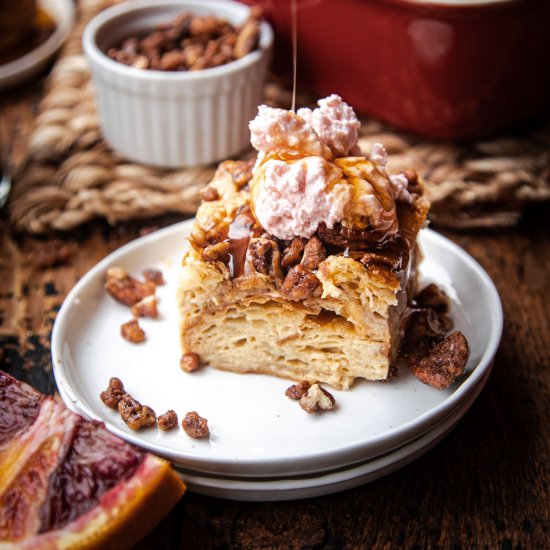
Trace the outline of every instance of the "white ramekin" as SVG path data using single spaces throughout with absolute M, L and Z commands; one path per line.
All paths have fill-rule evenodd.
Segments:
M 262 91 L 273 40 L 272 28 L 266 23 L 262 24 L 259 49 L 230 64 L 198 71 L 165 72 L 154 70 L 139 70 L 110 59 L 105 53 L 111 47 L 128 37 L 137 35 L 169 20 L 183 11 L 199 14 L 211 13 L 238 25 L 248 18 L 250 9 L 242 4 L 227 0 L 165 0 L 152 3 L 148 0 L 136 0 L 106 9 L 89 22 L 83 34 L 83 47 L 90 66 L 98 103 L 100 123 L 104 137 L 114 150 L 129 160 L 166 168 L 174 168 L 211 163 L 235 156 L 249 145 L 248 123 L 255 115 L 262 98 Z

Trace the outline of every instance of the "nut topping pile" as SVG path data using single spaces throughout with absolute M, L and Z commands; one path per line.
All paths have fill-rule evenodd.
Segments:
M 108 50 L 107 55 L 114 60 L 137 69 L 168 71 L 196 71 L 224 65 L 241 58 L 258 48 L 260 36 L 260 12 L 253 8 L 250 18 L 239 26 L 235 26 L 227 21 L 211 15 L 202 16 L 184 12 L 165 24 L 159 25 L 151 32 L 144 36 L 132 36 L 127 38 L 119 45 Z

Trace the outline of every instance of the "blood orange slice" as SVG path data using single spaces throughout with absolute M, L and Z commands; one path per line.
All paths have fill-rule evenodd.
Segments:
M 56 549 L 129 548 L 146 535 L 167 513 L 183 494 L 185 487 L 168 462 L 144 452 L 109 433 L 101 423 L 86 421 L 49 397 L 44 396 L 0 371 L 0 549 Z

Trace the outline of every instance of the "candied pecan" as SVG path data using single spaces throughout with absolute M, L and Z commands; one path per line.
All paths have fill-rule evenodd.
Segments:
M 258 47 L 260 35 L 260 22 L 254 19 L 249 19 L 243 26 L 238 35 L 235 45 L 233 54 L 236 59 L 243 57 Z
M 429 308 L 439 313 L 448 313 L 450 309 L 450 300 L 444 291 L 440 289 L 437 285 L 432 283 L 423 288 L 415 297 L 414 300 L 419 307 L 424 308 Z
M 180 69 L 184 69 L 186 66 L 186 60 L 185 56 L 183 52 L 178 50 L 172 50 L 165 53 L 161 56 L 160 63 L 160 69 L 167 71 L 172 71 Z
M 223 241 L 207 246 L 203 251 L 203 259 L 208 262 L 220 261 L 224 263 L 228 263 L 229 259 L 229 255 L 230 243 Z
M 391 270 L 398 270 L 402 264 L 402 256 L 400 253 L 392 251 L 384 252 L 365 252 L 362 256 L 359 261 L 366 267 L 373 265 L 381 265 Z
M 201 194 L 202 200 L 208 202 L 214 201 L 219 199 L 220 197 L 218 191 L 214 187 L 208 186 L 201 192 Z
M 182 426 L 186 434 L 192 438 L 197 439 L 208 438 L 210 434 L 207 420 L 201 417 L 196 411 L 192 411 L 187 413 L 184 418 L 182 422 Z
M 189 29 L 189 33 L 191 36 L 223 34 L 227 28 L 227 22 L 218 19 L 212 15 L 209 14 L 204 16 L 195 16 L 191 22 Z
M 185 372 L 194 372 L 200 368 L 200 359 L 197 353 L 190 352 L 182 355 L 180 359 L 180 368 Z
M 146 281 L 152 282 L 155 286 L 160 286 L 165 284 L 165 282 L 162 271 L 156 269 L 150 268 L 146 268 L 148 269 L 143 270 L 143 275 Z
M 420 194 L 422 191 L 422 186 L 419 179 L 417 172 L 409 169 L 403 172 L 404 175 L 408 181 L 408 185 L 407 189 L 409 193 L 414 194 L 412 193 Z
M 144 70 L 149 68 L 150 66 L 150 62 L 148 58 L 144 55 L 139 55 L 134 58 L 134 59 L 131 64 L 132 67 L 137 69 Z
M 331 245 L 342 249 L 357 250 L 365 250 L 374 248 L 380 245 L 386 237 L 385 233 L 381 231 L 376 231 L 369 227 L 362 230 L 347 228 L 338 223 L 330 230 L 323 222 L 318 227 L 317 235 L 325 245 Z
M 103 402 L 110 408 L 117 409 L 118 404 L 122 397 L 126 394 L 122 381 L 119 378 L 111 377 L 109 383 L 107 390 L 101 392 L 100 397 Z
M 121 334 L 123 338 L 132 343 L 142 343 L 145 339 L 145 333 L 141 327 L 136 319 L 132 319 L 132 320 L 122 324 L 121 327 Z
M 335 404 L 335 399 L 330 393 L 318 384 L 313 384 L 300 399 L 300 405 L 307 413 L 313 413 L 319 410 L 329 410 L 334 408 Z
M 190 43 L 185 45 L 183 50 L 183 54 L 185 58 L 185 62 L 187 67 L 191 67 L 196 66 L 198 62 L 203 54 L 204 49 L 203 45 L 199 44 L 194 44 Z
M 225 166 L 231 177 L 236 188 L 239 190 L 249 183 L 249 182 L 252 177 L 252 169 L 254 165 L 254 161 L 234 161 Z
M 304 249 L 306 241 L 306 239 L 299 237 L 295 237 L 291 242 L 284 250 L 282 259 L 281 264 L 283 268 L 289 268 L 294 266 L 300 263 Z
M 420 342 L 427 339 L 443 336 L 444 332 L 436 312 L 430 309 L 416 309 L 410 314 L 406 322 L 405 332 L 401 347 L 401 352 L 406 356 L 417 348 Z
M 293 385 L 286 389 L 285 395 L 291 399 L 296 400 L 300 400 L 305 393 L 310 389 L 311 385 L 308 381 L 302 381 L 298 383 Z
M 157 306 L 157 298 L 153 295 L 149 295 L 139 302 L 131 306 L 131 313 L 136 317 L 147 317 L 155 319 L 159 317 Z
M 322 287 L 320 282 L 314 274 L 307 270 L 300 264 L 291 268 L 288 273 L 281 288 L 281 293 L 287 300 L 296 301 L 304 300 L 311 297 L 317 297 L 321 295 L 322 291 Z
M 153 425 L 156 421 L 156 416 L 154 412 L 150 407 L 143 405 L 129 394 L 124 394 L 118 403 L 118 410 L 122 419 L 131 429 L 136 430 Z
M 164 48 L 167 44 L 166 45 L 167 36 L 161 31 L 159 30 L 151 33 L 142 39 L 139 43 L 140 50 L 146 53 L 151 50 L 156 50 Z
M 266 275 L 271 275 L 282 280 L 283 275 L 281 267 L 280 252 L 276 243 L 272 240 L 264 238 L 251 238 L 249 243 L 247 256 L 254 270 L 259 273 Z
M 176 412 L 173 410 L 169 410 L 163 414 L 158 416 L 157 422 L 158 424 L 158 428 L 163 431 L 167 431 L 177 426 L 178 424 L 178 418 Z
M 216 244 L 222 241 L 224 238 L 221 227 L 214 227 L 206 231 L 206 238 L 208 243 L 211 244 Z
M 199 227 L 194 227 L 191 232 L 189 238 L 191 244 L 196 246 L 202 248 L 206 247 L 208 243 L 206 236 L 206 232 L 203 228 Z
M 326 259 L 326 250 L 319 238 L 313 236 L 305 245 L 301 264 L 306 270 L 310 271 L 318 269 L 320 263 Z
M 465 337 L 461 332 L 457 331 L 446 337 L 441 336 L 426 339 L 420 342 L 416 350 L 408 355 L 412 373 L 421 381 L 438 389 L 445 389 L 451 386 L 464 372 L 469 353 L 469 347 Z
M 112 267 L 107 270 L 106 277 L 106 281 L 104 287 L 111 296 L 120 302 L 130 306 L 140 301 L 144 298 L 155 293 L 155 285 L 149 281 L 142 282 L 128 274 L 123 268 L 117 267 Z

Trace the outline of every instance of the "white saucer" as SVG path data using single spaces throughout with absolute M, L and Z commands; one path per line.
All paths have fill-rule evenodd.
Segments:
M 38 0 L 38 5 L 46 11 L 56 22 L 56 29 L 48 39 L 33 50 L 18 58 L 8 63 L 0 65 L 0 90 L 13 86 L 22 82 L 35 74 L 43 68 L 63 43 L 67 37 L 72 27 L 75 15 L 75 10 L 73 0 Z
M 497 292 L 487 275 L 473 259 L 447 239 L 429 230 L 423 231 L 420 238 L 425 257 L 420 269 L 424 282 L 437 281 L 452 298 L 456 328 L 464 332 L 470 343 L 471 353 L 465 378 L 449 390 L 439 391 L 423 384 L 407 372 L 390 384 L 360 382 L 349 392 L 333 391 L 339 409 L 320 415 L 307 415 L 297 404 L 283 396 L 290 381 L 259 375 L 239 375 L 207 368 L 190 375 L 179 370 L 180 355 L 175 292 L 179 266 L 192 221 L 187 221 L 139 239 L 114 252 L 86 274 L 69 294 L 57 317 L 52 338 L 52 352 L 55 378 L 65 400 L 86 417 L 104 421 L 109 429 L 125 439 L 194 471 L 212 475 L 254 477 L 293 476 L 332 470 L 368 460 L 402 446 L 430 431 L 481 389 L 500 340 L 502 325 L 502 311 Z M 168 283 L 157 291 L 162 319 L 141 321 L 149 339 L 142 345 L 131 345 L 120 337 L 119 326 L 131 318 L 128 308 L 114 301 L 103 289 L 105 271 L 111 265 L 120 265 L 137 275 L 146 267 L 161 267 Z M 212 435 L 209 441 L 196 441 L 185 436 L 181 429 L 165 433 L 152 429 L 133 433 L 121 420 L 118 414 L 104 405 L 98 397 L 112 375 L 119 377 L 131 394 L 160 414 L 172 408 L 181 416 L 194 409 L 208 419 Z

